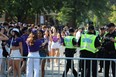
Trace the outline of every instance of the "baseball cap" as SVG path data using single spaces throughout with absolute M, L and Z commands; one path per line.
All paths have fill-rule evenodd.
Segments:
M 71 27 L 69 30 L 70 33 L 73 33 L 74 31 L 73 27 L 72 29 Z
M 37 34 L 38 31 L 35 29 L 34 28 L 31 32 L 34 34 Z
M 106 28 L 104 26 L 99 29 L 101 30 L 105 30 Z
M 92 26 L 88 26 L 88 30 L 94 30 L 94 26 L 90 25 Z
M 13 28 L 12 31 L 15 31 L 19 33 L 19 29 L 15 28 Z
M 111 27 L 115 27 L 115 24 L 114 23 L 110 23 L 105 26 L 109 28 Z
M 93 25 L 93 21 L 88 21 L 88 25 L 91 26 Z

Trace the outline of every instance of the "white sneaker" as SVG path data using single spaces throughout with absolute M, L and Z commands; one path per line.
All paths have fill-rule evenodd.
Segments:
M 8 73 L 8 71 L 5 71 L 4 74 L 7 75 Z
M 47 65 L 47 67 L 50 67 L 50 62 L 48 62 Z
M 53 65 L 57 67 L 59 65 L 56 63 Z

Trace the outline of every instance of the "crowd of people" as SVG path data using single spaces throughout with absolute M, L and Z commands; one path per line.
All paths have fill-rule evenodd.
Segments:
M 39 77 L 40 72 L 39 70 L 41 67 L 42 75 L 41 77 L 44 77 L 45 71 L 44 72 L 46 61 L 50 62 L 53 61 L 55 66 L 59 66 L 59 64 L 58 59 L 51 59 L 39 58 L 48 56 L 53 57 L 60 57 L 60 47 L 63 46 L 65 47 L 64 55 L 67 57 L 69 57 L 73 58 L 76 51 L 77 47 L 79 47 L 80 58 L 108 58 L 115 59 L 116 57 L 116 32 L 115 25 L 114 23 L 110 23 L 104 26 L 101 26 L 97 31 L 93 24 L 93 22 L 89 22 L 87 25 L 87 27 L 81 26 L 76 29 L 66 26 L 62 28 L 57 28 L 54 26 L 40 25 L 28 24 L 24 24 L 20 23 L 12 24 L 5 23 L 1 24 L 0 29 L 0 58 L 6 57 L 11 57 L 9 61 L 6 62 L 9 64 L 7 71 L 7 74 L 9 74 L 13 69 L 14 75 L 13 77 L 21 77 L 21 72 L 26 72 L 26 77 Z M 93 77 L 97 77 L 97 61 L 93 60 L 91 64 L 91 62 L 92 61 L 88 60 L 85 62 L 84 60 L 80 60 L 79 63 L 79 72 L 81 72 L 81 77 L 90 77 L 90 68 L 92 65 L 92 75 Z M 78 77 L 78 73 L 75 69 L 74 66 L 74 62 L 70 59 L 67 59 L 66 68 L 63 73 L 62 77 L 67 77 L 67 72 L 69 71 L 69 67 L 71 69 L 74 75 L 74 77 Z M 116 65 L 114 61 L 112 61 L 112 63 L 109 62 L 111 61 L 105 61 L 105 77 L 109 77 L 109 72 L 110 64 L 111 64 L 113 77 L 115 77 L 115 65 Z M 104 62 L 103 61 L 99 61 L 100 68 L 99 72 L 102 72 L 102 70 Z M 1 70 L 2 60 L 2 59 L 0 59 L 0 68 Z M 86 68 L 84 68 L 84 64 L 86 64 Z M 73 67 L 70 65 L 72 65 L 72 61 L 73 63 Z M 23 57 L 23 58 L 20 57 L 24 56 Z M 25 58 L 28 57 L 30 58 Z M 85 72 L 86 70 L 86 74 Z

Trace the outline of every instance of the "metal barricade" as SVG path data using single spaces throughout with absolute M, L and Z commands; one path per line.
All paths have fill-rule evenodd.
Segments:
M 44 77 L 62 77 L 63 71 L 67 69 L 65 67 L 67 62 L 65 61 L 68 59 L 72 60 L 71 63 L 71 69 L 73 69 L 73 67 L 76 69 L 77 73 L 77 77 L 87 77 L 87 74 L 90 74 L 90 77 L 94 77 L 95 76 L 91 76 L 95 73 L 96 77 L 106 77 L 105 72 L 107 71 L 105 71 L 107 66 L 105 65 L 108 63 L 110 63 L 109 69 L 110 67 L 109 76 L 109 77 L 113 77 L 112 75 L 111 67 L 112 67 L 115 62 L 115 67 L 116 65 L 115 61 L 116 63 L 116 60 L 114 59 L 110 59 L 94 58 L 73 58 L 57 57 L 42 57 L 44 58 L 40 57 L 39 58 L 29 57 L 24 57 L 22 58 L 25 58 L 29 59 L 27 58 L 36 59 L 40 59 L 41 62 L 39 66 L 41 67 L 38 70 L 40 71 L 39 76 L 40 77 L 42 77 L 42 74 L 44 74 Z M 15 66 L 14 64 L 15 60 L 14 62 L 14 57 L 10 58 L 12 57 L 7 57 L 9 58 L 2 58 L 2 62 L 3 60 L 0 70 L 0 77 L 13 77 L 14 73 L 13 69 L 14 70 L 13 66 L 14 68 Z M 42 68 L 41 68 L 43 58 L 45 61 L 46 59 L 45 67 L 44 69 L 45 73 L 42 73 Z M 100 62 L 101 61 L 103 62 L 103 66 L 102 70 L 103 68 L 102 72 L 99 73 L 98 71 L 100 68 L 99 64 Z M 69 70 L 67 74 L 67 77 L 74 77 L 73 73 L 72 72 L 74 71 Z M 26 73 L 27 71 L 21 71 L 21 77 L 26 77 Z M 58 59 L 58 64 L 56 65 L 55 66 L 54 59 Z M 10 63 L 11 59 L 12 60 L 13 60 L 11 65 Z M 18 67 L 21 69 L 22 62 L 21 65 Z M 115 71 L 115 75 L 114 77 L 116 77 L 116 73 Z M 49 63 L 49 59 L 51 59 L 50 61 Z M 73 62 L 74 60 L 74 64 L 73 66 Z M 96 70 L 96 72 L 92 72 L 94 71 Z M 116 67 L 113 70 L 115 69 L 116 71 Z M 19 58 L 18 56 L 17 58 Z M 26 70 L 26 68 L 24 69 Z M 94 69 L 95 68 L 97 69 Z M 66 72 L 65 73 L 66 75 Z

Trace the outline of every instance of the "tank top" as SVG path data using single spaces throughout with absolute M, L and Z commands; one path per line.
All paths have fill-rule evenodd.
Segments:
M 53 42 L 57 42 L 59 38 L 56 37 L 58 36 L 54 36 L 52 37 L 53 41 Z

